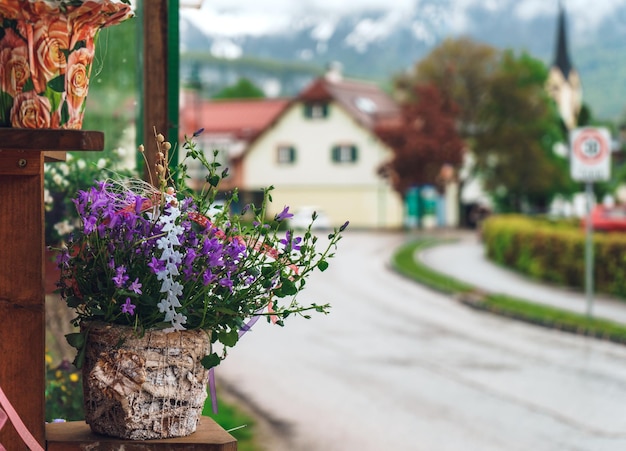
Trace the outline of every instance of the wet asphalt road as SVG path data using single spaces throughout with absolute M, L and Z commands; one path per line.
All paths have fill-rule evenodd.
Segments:
M 311 319 L 292 319 L 282 328 L 259 321 L 217 369 L 217 379 L 245 398 L 255 409 L 273 421 L 278 442 L 267 440 L 272 449 L 319 451 L 455 450 L 464 451 L 568 451 L 626 450 L 626 346 L 541 328 L 468 309 L 454 300 L 405 279 L 388 269 L 389 254 L 406 239 L 400 234 L 379 235 L 352 231 L 340 243 L 340 249 L 327 272 L 314 275 L 300 301 L 332 302 L 332 314 Z

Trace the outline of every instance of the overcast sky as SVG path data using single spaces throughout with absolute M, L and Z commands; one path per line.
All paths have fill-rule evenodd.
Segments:
M 553 17 L 557 8 L 557 0 L 370 0 L 204 0 L 201 10 L 184 10 L 183 14 L 187 15 L 211 34 L 226 36 L 267 34 L 284 28 L 307 15 L 324 16 L 328 18 L 337 17 L 349 12 L 372 10 L 387 11 L 390 15 L 390 24 L 394 17 L 401 17 L 409 12 L 416 12 L 431 26 L 439 26 L 451 33 L 462 33 L 467 24 L 466 12 L 469 8 L 480 6 L 489 9 L 508 9 L 521 18 L 530 18 L 540 15 L 548 15 Z M 625 4 L 626 0 L 561 0 L 566 8 L 572 33 L 583 32 L 588 28 L 595 28 L 602 19 L 610 15 L 616 6 Z

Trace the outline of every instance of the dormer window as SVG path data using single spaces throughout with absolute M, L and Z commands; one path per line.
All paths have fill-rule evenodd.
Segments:
M 305 104 L 304 109 L 304 113 L 306 118 L 313 119 L 317 119 L 324 118 L 328 116 L 328 104 L 324 102 L 311 102 Z

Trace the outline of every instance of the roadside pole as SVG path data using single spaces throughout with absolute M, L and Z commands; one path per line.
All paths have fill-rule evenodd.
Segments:
M 585 259 L 585 281 L 586 303 L 587 308 L 586 312 L 588 317 L 592 317 L 594 290 L 593 283 L 594 285 L 594 256 L 593 237 L 592 210 L 594 193 L 593 192 L 593 183 L 588 181 L 586 184 L 586 211 L 587 215 L 586 220 L 586 236 Z
M 585 257 L 585 287 L 587 303 L 586 308 L 588 317 L 592 317 L 594 290 L 594 255 L 592 209 L 594 201 L 593 182 L 610 180 L 610 160 L 611 146 L 610 134 L 607 128 L 584 127 L 575 129 L 570 132 L 570 163 L 571 175 L 574 180 L 585 182 L 586 186 L 586 234 Z

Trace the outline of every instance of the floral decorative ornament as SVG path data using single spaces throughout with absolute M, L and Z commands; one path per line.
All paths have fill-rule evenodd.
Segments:
M 38 128 L 64 128 L 81 129 L 98 30 L 102 28 L 117 24 L 133 15 L 128 0 L 3 0 L 0 4 L 0 103 L 0 127 Z
M 221 354 L 213 353 L 202 361 L 207 368 L 217 365 L 226 355 L 226 349 L 235 345 L 247 321 L 263 316 L 281 325 L 286 318 L 293 315 L 309 316 L 308 311 L 328 312 L 329 304 L 301 305 L 295 297 L 305 286 L 308 277 L 316 269 L 325 270 L 348 223 L 334 230 L 320 251 L 318 237 L 311 234 L 311 225 L 300 237 L 285 228 L 285 220 L 291 215 L 287 206 L 268 222 L 267 213 L 272 187 L 265 190 L 262 205 L 248 205 L 236 213 L 237 191 L 233 192 L 218 202 L 219 182 L 226 173 L 215 160 L 209 161 L 191 138 L 185 140 L 186 159 L 198 159 L 207 168 L 206 184 L 200 192 L 195 192 L 186 186 L 186 163 L 182 163 L 170 174 L 168 167 L 168 152 L 172 146 L 157 134 L 157 181 L 149 183 L 133 178 L 100 181 L 88 190 L 80 191 L 74 200 L 81 223 L 60 253 L 59 264 L 61 271 L 60 290 L 62 297 L 76 313 L 75 325 L 101 322 L 133 326 L 139 335 L 149 329 L 198 329 L 211 331 L 211 339 L 224 345 Z M 68 335 L 69 342 L 81 350 L 85 338 L 82 332 Z M 75 364 L 81 365 L 80 351 Z

